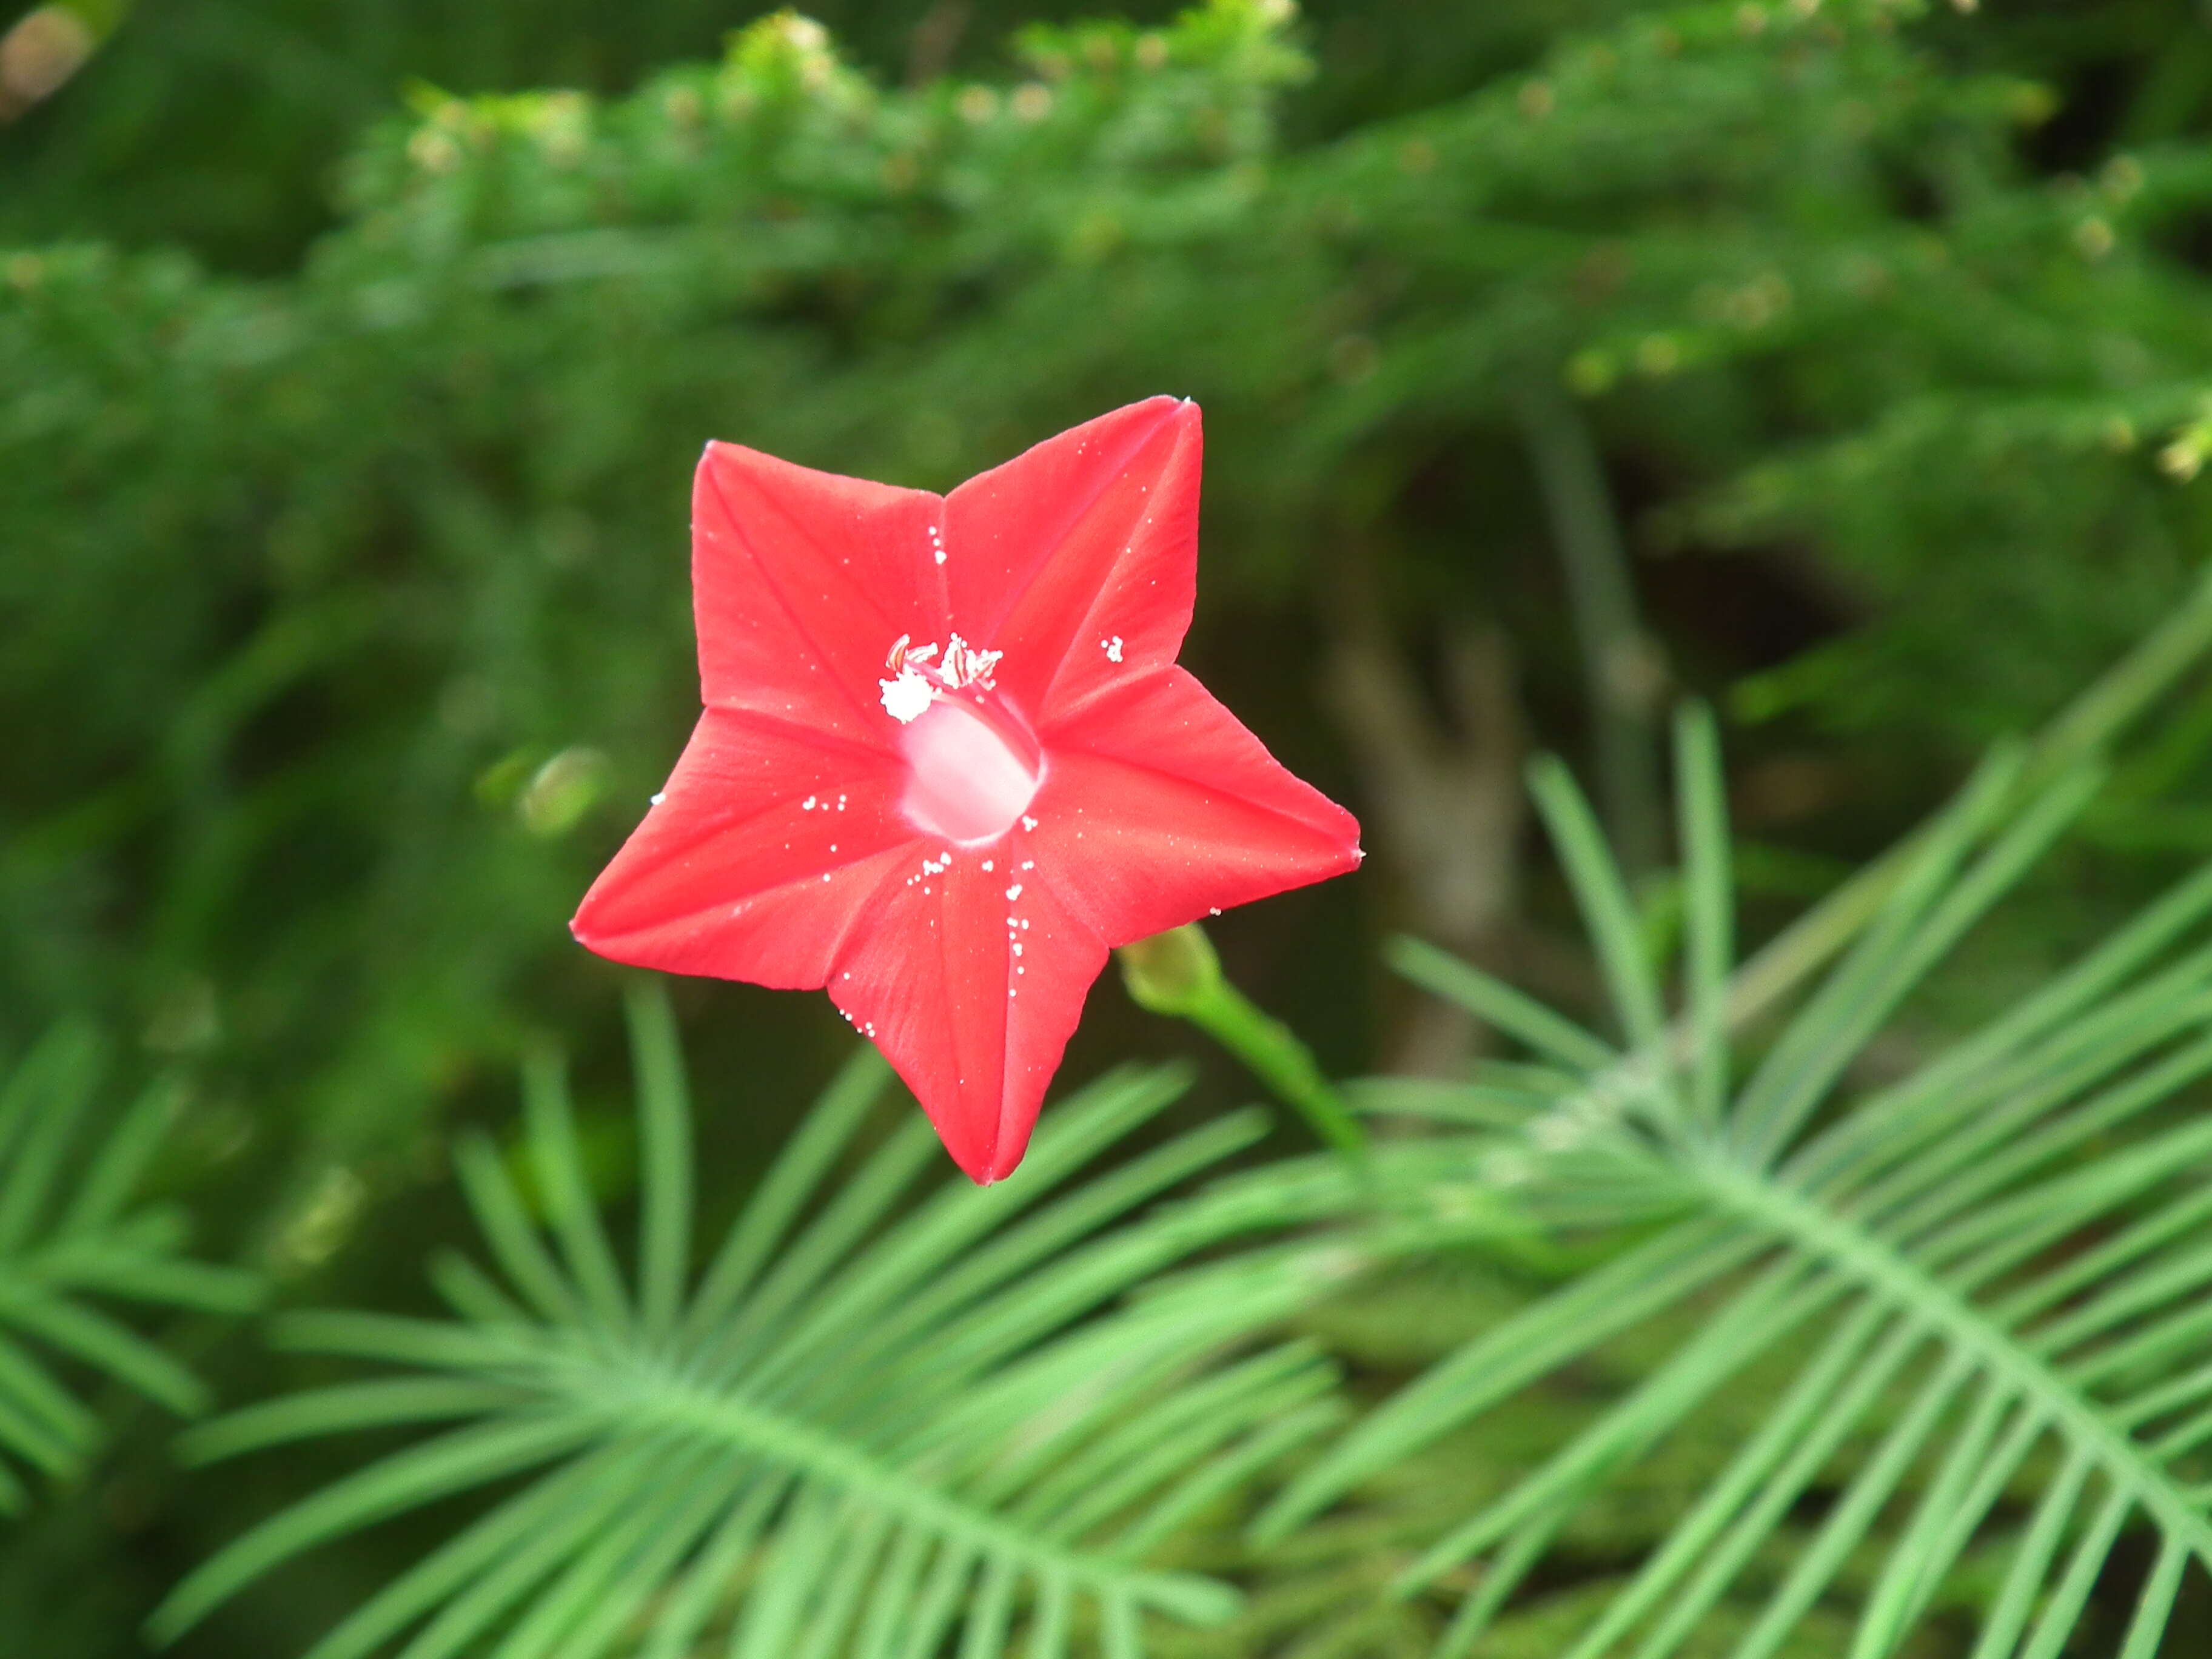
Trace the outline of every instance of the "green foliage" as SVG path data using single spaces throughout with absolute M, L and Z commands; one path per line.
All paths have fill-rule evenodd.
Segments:
M 1747 893 L 1806 893 L 1838 878 L 1952 781 L 1959 757 L 2034 723 L 2115 650 L 2185 601 L 2203 546 L 2210 48 L 2184 0 L 1990 8 L 1500 0 L 1480 6 L 1260 1 L 1023 30 L 1039 8 L 823 6 L 741 28 L 725 7 L 329 3 L 137 7 L 90 68 L 0 140 L 0 1043 L 82 1009 L 192 1069 L 206 1097 L 254 1127 L 208 1194 L 261 1235 L 323 1159 L 343 1157 L 375 1249 L 339 1254 L 319 1294 L 368 1301 L 377 1262 L 445 1226 L 421 1172 L 441 1115 L 550 1024 L 570 1042 L 584 1095 L 612 1054 L 602 975 L 560 924 L 696 713 L 684 587 L 684 480 L 699 444 L 943 485 L 1124 398 L 1166 389 L 1208 411 L 1206 604 L 1193 659 L 1284 755 L 1334 792 L 1370 755 L 1341 753 L 1322 720 L 1329 662 L 1371 634 L 1417 703 L 1457 630 L 1501 623 L 1515 646 L 1504 730 L 1603 754 L 1584 703 L 1616 679 L 1646 717 L 1674 678 L 1725 699 L 1745 839 L 1731 855 Z M 1729 1062 L 1718 988 L 1739 919 L 1755 940 L 1768 910 L 1731 917 L 1711 787 L 1690 791 L 1680 880 L 1618 882 L 1555 779 L 1562 873 L 1590 904 L 1620 1045 L 1435 951 L 1400 964 L 1527 1042 L 1474 1084 L 1370 1083 L 1368 1106 L 1444 1120 L 1453 1133 L 1376 1140 L 1375 1192 L 1389 1197 L 1354 1252 L 1405 1257 L 1409 1292 L 1258 1298 L 1223 1360 L 1200 1320 L 1188 1359 L 1082 1419 L 1106 1446 L 1203 1378 L 1317 1377 L 1243 1357 L 1264 1305 L 1352 1361 L 1363 1389 L 1441 1362 L 1305 1474 L 1282 1515 L 1357 1480 L 1358 1498 L 1274 1543 L 1242 1543 L 1223 1494 L 1142 1565 L 1103 1554 L 1110 1527 L 1054 1545 L 1109 1576 L 1199 1571 L 1252 1588 L 1218 1627 L 1148 1632 L 1162 1653 L 1421 1653 L 1462 1606 L 1486 1653 L 1556 1658 L 1642 1607 L 1626 1639 L 1861 1659 L 1894 1636 L 1947 1659 L 1966 1609 L 2035 1603 L 2014 1644 L 2128 1638 L 2066 1609 L 2118 1540 L 2101 1596 L 2144 1543 L 2149 1633 L 2205 1474 L 2130 1409 L 2205 1356 L 2094 1364 L 2180 1317 L 2201 1239 L 2170 1103 L 2082 1091 L 2153 1086 L 2192 1042 L 2172 956 L 2051 1004 L 2044 970 L 2212 844 L 2200 684 L 2080 817 L 2094 875 L 2061 861 L 1922 986 L 1903 1029 L 1878 1018 L 2075 796 L 1978 794 L 1948 832 L 1842 890 L 1893 907 L 1805 1010 L 1748 1035 L 1747 1078 Z M 555 1630 L 611 1573 L 633 1630 L 712 1577 L 723 1527 L 744 1569 L 700 1616 L 769 1622 L 845 1580 L 811 1577 L 808 1552 L 881 1524 L 886 1618 L 963 1570 L 948 1534 L 729 1443 L 619 1516 L 593 1472 L 676 1454 L 612 1419 L 526 1473 L 454 1486 L 514 1595 L 427 1584 L 392 1639 L 459 1631 L 480 1611 L 516 1650 L 623 1634 Z M 228 1435 L 445 1401 L 450 1434 L 590 1418 L 576 1377 L 636 1391 L 656 1318 L 691 1306 L 679 1146 L 665 1121 L 646 1134 L 648 1231 L 633 1281 L 610 1275 L 559 1161 L 514 1203 L 542 1206 L 562 1253 L 501 1307 L 462 1269 L 434 1349 L 367 1392 L 252 1407 Z M 162 1578 L 198 1537 L 289 1503 L 327 1464 L 242 1464 L 268 1487 L 205 1482 L 112 1536 L 103 1495 L 17 1577 L 104 1585 Z M 1292 908 L 1231 921 L 1229 964 L 1267 963 L 1348 1055 L 1365 1018 L 1353 908 L 1416 872 L 1383 845 L 1333 932 Z M 1541 450 L 1564 429 L 1590 464 L 1566 515 L 1635 555 L 1614 575 L 1657 643 L 1618 660 L 1574 644 Z M 772 1103 L 842 1032 L 715 993 L 702 1047 Z M 1194 1200 L 1188 1249 L 1340 1207 L 1346 1182 L 1305 1164 Z M 1551 872 L 1501 861 L 1528 900 L 1499 959 L 1571 1003 L 1580 966 L 1545 939 Z M 379 1579 L 383 1534 L 365 1528 L 284 1582 L 320 1617 Z M 987 1458 L 1000 1426 L 791 1419 L 890 1468 L 939 1427 Z M 777 1363 L 817 1370 L 906 1304 L 966 1322 L 924 1273 Z M 1032 1332 L 1042 1352 L 1084 1353 L 1183 1293 L 1093 1304 Z M 1076 1198 L 941 1200 L 1012 1230 L 944 1247 L 960 1273 Z M 1492 1322 L 1528 1387 L 1460 1389 L 1445 1339 Z M 484 1533 L 522 1504 L 606 1504 L 607 1531 Z M 180 1405 L 181 1377 L 135 1346 L 81 1360 Z M 1626 1284 L 1646 1310 L 1609 1339 L 1558 1321 Z M 280 1653 L 295 1626 L 220 1619 L 185 1642 Z M 11 1471 L 84 1455 L 58 1419 L 6 1445 Z M 817 1288 L 888 1267 L 905 1200 Z M 1899 1049 L 1980 1029 L 1913 1084 L 1884 1084 Z M 481 1153 L 468 1154 L 496 1252 L 524 1249 Z M 1010 1505 L 923 1469 L 918 1490 L 1004 1526 Z M 794 1301 L 762 1328 L 763 1364 L 830 1315 Z M 696 1523 L 748 1456 L 773 1496 Z M 1680 924 L 1682 1012 L 1650 963 Z
M 627 1280 L 588 1199 L 559 1063 L 541 1054 L 526 1077 L 529 1155 L 548 1245 L 496 1151 L 481 1139 L 463 1146 L 459 1170 L 504 1283 L 453 1257 L 434 1276 L 457 1317 L 436 1322 L 348 1312 L 291 1314 L 281 1329 L 289 1346 L 381 1363 L 399 1373 L 255 1405 L 192 1432 L 187 1450 L 210 1459 L 367 1427 L 459 1425 L 371 1464 L 246 1534 L 187 1578 L 154 1620 L 157 1635 L 173 1638 L 254 1577 L 306 1549 L 459 1492 L 505 1491 L 495 1505 L 353 1612 L 310 1650 L 314 1659 L 368 1655 L 410 1631 L 410 1659 L 469 1650 L 500 1631 L 503 1655 L 691 1654 L 726 1623 L 726 1652 L 754 1659 L 800 1653 L 929 1656 L 957 1635 L 963 1655 L 998 1655 L 1024 1628 L 1027 1653 L 1056 1656 L 1083 1631 L 1117 1656 L 1140 1653 L 1144 1614 L 1217 1621 L 1236 1605 L 1225 1585 L 1146 1565 L 1197 1515 L 1333 1422 L 1332 1371 L 1310 1348 L 1264 1342 L 1280 1316 L 1343 1274 L 1342 1252 L 1281 1245 L 1186 1265 L 1255 1224 L 1255 1205 L 1237 1189 L 1138 1215 L 1152 1200 L 1250 1144 L 1265 1125 L 1248 1112 L 1164 1143 L 1077 1188 L 1066 1179 L 1154 1116 L 1183 1086 L 1171 1073 L 1122 1073 L 1061 1103 L 1018 1174 L 999 1186 L 907 1195 L 938 1147 L 918 1115 L 863 1155 L 863 1127 L 889 1073 L 872 1048 L 860 1050 L 744 1206 L 702 1275 L 690 1272 L 692 1150 L 680 1059 L 665 1003 L 641 994 L 632 1004 L 644 1166 L 635 1273 Z
M 1732 904 L 1717 750 L 1709 720 L 1691 717 L 1679 739 L 1687 923 L 1681 1012 L 1671 1023 L 1618 876 L 1577 792 L 1554 764 L 1539 768 L 1534 787 L 1590 927 L 1626 1049 L 1537 1007 L 1467 966 L 1408 945 L 1403 965 L 1525 1042 L 1541 1062 L 1483 1085 L 1396 1091 L 1379 1103 L 1486 1129 L 1463 1138 L 1466 1182 L 1504 1188 L 1565 1234 L 1605 1231 L 1621 1241 L 1601 1264 L 1471 1338 L 1358 1425 L 1285 1492 L 1262 1527 L 1273 1535 L 1539 1382 L 1671 1314 L 1678 1339 L 1540 1463 L 1432 1540 L 1398 1577 L 1400 1593 L 1425 1590 L 1479 1557 L 1487 1563 L 1439 1652 L 1469 1653 L 1577 1511 L 1723 1398 L 1732 1409 L 1726 1454 L 1659 1545 L 1554 1650 L 1577 1659 L 1701 1652 L 1741 1577 L 1759 1568 L 1766 1594 L 1723 1650 L 1739 1659 L 1778 1653 L 1853 1573 L 1859 1607 L 1850 1659 L 1898 1655 L 1966 1563 L 1987 1586 L 1974 1659 L 2057 1655 L 2075 1635 L 2110 1552 L 2130 1527 L 2152 1534 L 2154 1560 L 2118 1650 L 2130 1659 L 2156 1653 L 2191 1564 L 2212 1567 L 2212 1326 L 2205 1296 L 2212 1272 L 2211 1125 L 2174 1107 L 2212 1070 L 2212 948 L 2192 939 L 2212 908 L 2212 873 L 2200 873 L 1990 1024 L 1883 1083 L 1856 1083 L 1871 1045 L 1911 991 L 2083 809 L 2096 780 L 2079 772 L 2022 797 L 2017 753 L 1995 756 L 1917 843 L 1858 943 L 1770 1038 L 1735 1088 L 1727 1006 Z M 1803 1530 L 1777 1564 L 1769 1547 L 1782 1529 Z M 1764 1365 L 1757 1392 L 1724 1389 Z M 1824 1492 L 1814 1525 L 1800 1506 Z
M 1387 622 L 1419 638 L 1437 617 L 1498 612 L 1522 639 L 1535 707 L 1578 695 L 1526 481 L 1528 388 L 1567 379 L 1604 448 L 1656 482 L 1645 548 L 1803 544 L 1878 622 L 1743 688 L 1738 707 L 1875 730 L 1889 760 L 2031 720 L 2174 599 L 2195 536 L 2202 278 L 2179 252 L 2211 173 L 2185 137 L 2112 161 L 2094 185 L 2038 178 L 2017 157 L 2051 98 L 1997 61 L 2009 36 L 1904 26 L 1895 7 L 1587 7 L 1546 33 L 1516 9 L 1434 33 L 1436 60 L 1482 64 L 1450 97 L 1295 149 L 1277 131 L 1281 98 L 1305 76 L 1281 7 L 1224 0 L 1162 30 L 1102 23 L 1024 32 L 1015 76 L 885 89 L 785 14 L 740 31 L 720 62 L 666 69 L 633 92 L 415 93 L 411 117 L 379 125 L 344 168 L 345 217 L 296 275 L 258 283 L 206 275 L 174 253 L 28 246 L 0 260 L 0 436 L 14 483 L 0 506 L 0 610 L 11 629 L 0 702 L 55 711 L 0 757 L 0 983 L 30 1018 L 88 1006 L 132 1024 L 176 995 L 213 995 L 213 1056 L 343 1144 L 386 1146 L 538 1016 L 597 1006 L 557 927 L 593 866 L 657 782 L 694 703 L 683 624 L 683 474 L 702 439 L 731 436 L 840 470 L 943 484 L 1113 400 L 1167 387 L 1209 409 L 1209 601 L 1370 586 Z M 2156 801 L 2204 769 L 2201 722 L 2145 802 L 2119 797 L 2106 833 L 2201 848 L 2205 825 Z M 1723 683 L 1765 645 L 1682 638 L 1687 672 Z M 1314 715 L 1305 684 L 1273 723 L 1295 735 Z
M 1024 49 L 1064 78 L 882 92 L 841 62 L 813 26 L 779 15 L 738 34 L 720 64 L 671 70 L 620 101 L 559 92 L 467 100 L 419 92 L 416 117 L 373 134 L 347 171 L 350 218 L 296 281 L 256 285 L 208 278 L 177 256 L 56 246 L 7 255 L 0 301 L 0 431 L 13 483 L 0 507 L 0 610 L 19 644 L 0 661 L 0 702 L 56 710 L 0 755 L 11 834 L 0 855 L 0 982 L 18 1008 L 103 1006 L 134 1022 L 183 986 L 204 988 L 219 1010 L 204 1048 L 348 1149 L 389 1147 L 449 1081 L 519 1039 L 520 982 L 541 975 L 593 863 L 657 784 L 696 706 L 684 600 L 684 476 L 705 438 L 738 435 L 799 457 L 949 477 L 1035 438 L 1027 410 L 972 411 L 901 388 L 908 355 L 966 338 L 1036 270 L 1067 258 L 1099 198 L 1216 219 L 1245 198 L 1221 180 L 1267 143 L 1267 91 L 1292 68 L 1263 7 L 1225 0 L 1169 34 L 1033 32 Z M 1058 389 L 1056 402 L 1086 411 L 1133 382 Z M 588 1007 L 567 952 L 556 984 Z
M 33 1501 L 30 1471 L 64 1483 L 79 1478 L 102 1443 L 100 1416 L 70 1389 L 72 1372 L 109 1380 L 179 1414 L 196 1415 L 208 1404 L 204 1385 L 176 1359 L 102 1308 L 116 1300 L 155 1307 L 238 1314 L 257 1302 L 258 1285 L 247 1275 L 183 1258 L 184 1218 L 173 1206 L 139 1204 L 137 1191 L 181 1103 L 173 1086 L 155 1085 L 115 1123 L 97 1126 L 96 1098 L 103 1055 L 89 1030 L 66 1024 L 55 1029 L 0 1082 L 0 1511 L 20 1516 Z
M 186 984 L 213 988 L 231 1063 L 343 1141 L 384 1140 L 520 1030 L 525 985 L 592 1006 L 556 950 L 567 906 L 672 755 L 692 702 L 682 617 L 684 471 L 704 438 L 731 436 L 842 470 L 941 484 L 1119 398 L 1167 387 L 1209 409 L 1209 598 L 1369 583 L 1416 634 L 1434 614 L 1499 612 L 1522 638 L 1538 707 L 1575 694 L 1522 456 L 1527 386 L 1568 377 L 1604 447 L 1658 483 L 1644 547 L 1803 544 L 1878 622 L 1744 689 L 1746 713 L 1799 709 L 1883 733 L 1888 752 L 1972 743 L 2038 715 L 2174 598 L 2200 525 L 2189 471 L 2200 418 L 2202 276 L 2177 252 L 2212 173 L 2187 137 L 2112 160 L 2094 185 L 2036 178 L 2016 158 L 2050 96 L 1991 60 L 2008 37 L 1903 27 L 1894 7 L 1589 7 L 1550 40 L 1516 10 L 1438 33 L 1437 53 L 1490 66 L 1451 97 L 1298 149 L 1280 142 L 1278 102 L 1304 73 L 1278 7 L 1224 1 L 1164 30 L 1103 24 L 1025 32 L 1015 76 L 884 89 L 787 15 L 754 23 L 717 63 L 665 70 L 632 93 L 416 94 L 411 117 L 378 126 L 344 168 L 345 218 L 296 275 L 256 284 L 207 276 L 173 253 L 27 246 L 0 261 L 0 434 L 13 483 L 0 507 L 6 706 L 56 710 L 0 759 L 12 835 L 0 865 L 0 983 L 32 1017 L 88 1006 L 133 1023 Z M 1764 645 L 1680 639 L 1689 672 L 1723 681 Z M 2166 790 L 2202 772 L 2203 738 L 2175 755 Z M 2203 845 L 2202 823 L 2166 817 L 2162 844 Z

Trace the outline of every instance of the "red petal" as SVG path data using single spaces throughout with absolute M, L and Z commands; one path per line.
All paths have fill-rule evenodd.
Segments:
M 1227 908 L 1352 871 L 1358 864 L 1358 824 L 1351 815 L 1281 767 L 1254 736 L 1183 670 L 1170 667 L 1091 705 L 1053 737 L 1044 783 L 1030 811 L 1037 828 L 1010 838 L 1017 851 L 1110 946 L 1125 944 Z
M 932 532 L 942 528 L 944 503 L 939 496 L 800 467 L 738 446 L 710 442 L 696 474 L 694 501 L 694 594 L 703 699 L 711 707 L 753 710 L 882 747 L 896 728 L 880 709 L 878 687 L 887 651 L 902 633 L 921 643 L 945 637 L 947 611 L 944 572 L 933 556 Z
M 1055 436 L 959 486 L 946 500 L 945 526 L 952 625 L 975 644 L 1005 653 L 994 678 L 1043 730 L 1059 709 L 1173 661 L 1189 623 L 1194 594 L 1201 443 L 1200 412 L 1194 404 L 1163 397 L 1125 407 Z
M 905 780 L 902 764 L 888 756 L 749 714 L 710 708 L 703 715 L 656 805 L 586 893 L 571 927 L 579 940 L 600 955 L 641 967 L 748 981 L 781 988 L 814 988 L 826 984 L 840 950 L 878 913 L 878 892 L 907 866 L 915 834 L 896 808 Z
M 922 847 L 885 895 L 865 935 L 854 935 L 829 986 L 833 998 L 858 1027 L 877 1042 L 921 1103 L 956 1163 L 978 1183 L 1001 1180 L 1020 1163 L 1048 1085 L 1107 954 L 1105 945 L 1051 890 L 1010 871 L 1012 836 L 987 853 Z M 949 849 L 950 867 L 922 871 L 921 856 L 936 860 Z

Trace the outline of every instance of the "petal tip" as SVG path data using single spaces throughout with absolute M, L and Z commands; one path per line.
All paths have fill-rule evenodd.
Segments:
M 1025 1157 L 1030 1139 L 1029 1133 L 994 1133 L 987 1142 L 948 1133 L 946 1121 L 933 1115 L 939 1139 L 950 1158 L 969 1180 L 978 1187 L 990 1187 L 1007 1178 L 1019 1167 Z
M 939 1139 L 951 1161 L 965 1177 L 979 1188 L 993 1186 L 1012 1170 L 1012 1164 L 1002 1164 L 995 1147 L 955 1144 L 953 1139 L 946 1136 L 941 1123 L 938 1126 Z

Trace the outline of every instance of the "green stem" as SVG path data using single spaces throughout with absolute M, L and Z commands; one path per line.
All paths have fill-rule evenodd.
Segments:
M 1265 1013 L 1224 978 L 1213 994 L 1186 1016 L 1243 1061 L 1253 1073 L 1302 1115 L 1323 1142 L 1349 1155 L 1364 1156 L 1367 1144 L 1364 1131 L 1346 1108 L 1305 1045 L 1283 1023 Z
M 1279 1097 L 1303 1116 L 1322 1141 L 1356 1160 L 1365 1158 L 1366 1133 L 1343 1103 L 1307 1046 L 1285 1024 L 1263 1012 L 1221 974 L 1218 957 L 1202 928 L 1194 922 L 1124 947 L 1117 953 L 1132 1000 L 1152 1012 L 1186 1019 L 1214 1038 Z
M 1567 589 L 1570 609 L 1583 665 L 1599 794 L 1609 836 L 1632 883 L 1658 867 L 1663 857 L 1663 811 L 1655 726 L 1660 675 L 1655 647 L 1641 626 L 1630 568 L 1597 447 L 1578 407 L 1552 374 L 1530 375 L 1516 398 L 1517 411 L 1539 483 Z

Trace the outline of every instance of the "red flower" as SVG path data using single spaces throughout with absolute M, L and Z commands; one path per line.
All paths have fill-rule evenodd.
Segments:
M 1196 405 L 1159 397 L 1069 430 L 941 496 L 807 470 L 734 445 L 709 444 L 695 480 L 693 572 L 704 713 L 664 793 L 585 897 L 572 927 L 599 954 L 639 966 L 797 988 L 826 988 L 843 1014 L 882 1049 L 925 1108 L 955 1161 L 978 1182 L 1001 1179 L 1020 1162 L 1045 1090 L 1109 950 L 1218 910 L 1353 869 L 1359 858 L 1353 818 L 1289 773 L 1174 660 L 1193 611 L 1201 442 Z

